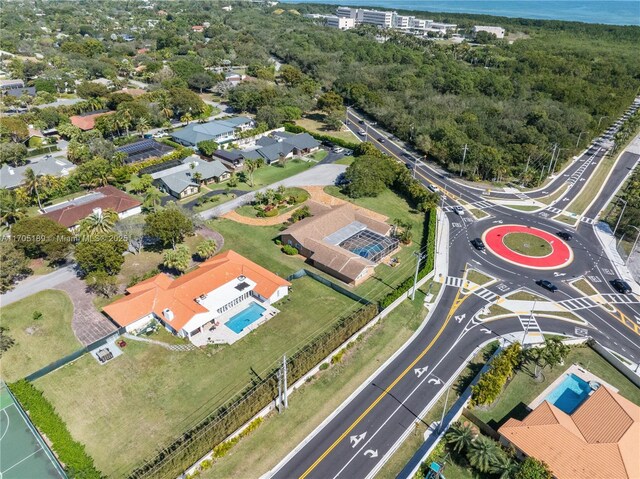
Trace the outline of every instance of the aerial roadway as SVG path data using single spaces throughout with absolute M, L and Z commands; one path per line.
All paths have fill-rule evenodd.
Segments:
M 449 237 L 442 240 L 437 247 L 449 249 L 448 271 L 435 279 L 443 284 L 427 323 L 400 352 L 324 423 L 315 430 L 269 473 L 269 477 L 279 478 L 357 479 L 373 477 L 446 387 L 447 383 L 478 347 L 493 340 L 532 336 L 550 333 L 574 337 L 587 336 L 635 363 L 640 363 L 640 297 L 632 293 L 622 294 L 610 283 L 620 276 L 604 251 L 595 230 L 595 219 L 637 164 L 640 156 L 628 152 L 622 155 L 595 199 L 573 229 L 551 218 L 562 209 L 553 206 L 528 213 L 493 203 L 490 199 L 523 199 L 523 193 L 494 193 L 488 198 L 484 189 L 468 187 L 419 161 L 414 153 L 405 149 L 386 132 L 370 124 L 353 110 L 348 111 L 348 127 L 358 135 L 366 125 L 365 137 L 383 152 L 407 164 L 422 183 L 438 190 L 449 222 Z M 542 189 L 527 194 L 526 198 L 539 198 L 564 188 L 555 205 L 566 205 L 577 197 L 608 150 L 600 144 L 593 144 Z M 551 308 L 561 306 L 565 314 L 552 317 L 521 310 L 486 320 L 493 305 L 509 305 L 508 296 L 517 291 L 526 292 Z M 541 256 L 524 255 L 507 246 L 504 236 L 513 232 L 547 245 L 551 252 Z M 467 282 L 466 274 L 471 267 L 494 280 L 479 285 Z M 570 284 L 580 278 L 587 280 L 592 294 L 587 294 Z M 482 220 L 471 217 L 472 210 L 482 210 Z M 472 245 L 476 237 L 483 240 L 483 248 Z

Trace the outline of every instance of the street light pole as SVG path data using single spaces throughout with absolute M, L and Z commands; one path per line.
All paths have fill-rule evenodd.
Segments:
M 622 218 L 627 205 L 627 201 L 621 198 L 618 198 L 618 200 L 623 202 L 625 203 L 623 207 L 617 222 L 614 229 L 613 233 L 614 239 L 615 241 L 615 235 L 618 227 Z
M 580 133 L 578 139 L 576 143 L 576 149 L 579 145 L 579 144 L 581 137 L 584 133 L 585 133 L 587 132 L 583 131 L 581 132 Z
M 559 160 L 560 153 L 562 150 L 566 150 L 569 148 L 560 148 L 557 153 L 555 161 L 552 169 L 550 172 L 551 174 L 555 173 L 555 171 L 557 164 L 558 158 Z
M 460 172 L 460 177 L 462 177 L 463 170 L 464 166 L 465 158 L 466 160 L 466 155 L 468 148 L 467 149 L 467 144 L 465 144 L 463 152 L 463 157 Z
M 448 386 L 447 391 L 444 407 L 442 413 L 441 419 L 439 427 L 441 433 L 444 428 L 444 419 L 447 407 L 449 394 L 451 388 L 449 387 Z
M 551 168 L 554 161 L 555 156 L 558 145 L 556 142 L 553 147 L 552 155 L 550 161 L 548 168 L 548 173 L 549 175 L 553 173 L 552 172 Z
M 605 116 L 607 115 L 600 117 L 598 124 L 597 128 L 598 126 L 598 129 L 600 125 L 602 120 L 605 118 L 607 118 L 610 116 Z
M 628 263 L 630 258 L 631 258 L 640 238 L 640 228 L 637 227 L 633 225 L 627 225 L 637 230 L 638 234 L 635 241 L 634 241 L 633 245 L 625 262 L 625 267 Z

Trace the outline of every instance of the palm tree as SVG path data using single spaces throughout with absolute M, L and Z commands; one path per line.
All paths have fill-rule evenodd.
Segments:
M 152 186 L 147 189 L 144 198 L 144 202 L 147 208 L 151 210 L 155 210 L 157 206 L 160 202 L 162 195 L 160 191 L 156 188 Z
M 471 444 L 467 452 L 467 457 L 470 464 L 481 472 L 489 472 L 494 461 L 499 453 L 498 444 L 490 438 L 486 436 L 478 436 Z
M 465 421 L 464 423 L 458 422 L 452 425 L 449 431 L 445 436 L 447 444 L 451 445 L 455 452 L 460 453 L 465 450 L 468 450 L 473 441 L 478 435 L 476 428 L 468 422 Z
M 167 94 L 162 94 L 158 99 L 158 105 L 162 114 L 169 120 L 173 115 L 173 108 L 172 110 L 170 100 Z
M 133 117 L 131 111 L 128 106 L 124 106 L 123 108 L 119 110 L 123 125 L 126 130 L 126 136 L 129 136 L 129 127 L 131 126 Z
M 180 119 L 181 122 L 185 122 L 186 125 L 189 125 L 190 121 L 194 120 L 193 119 L 192 113 L 188 112 L 184 114 Z
M 82 220 L 79 225 L 79 231 L 81 236 L 92 236 L 98 234 L 103 234 L 112 231 L 119 218 L 118 214 L 114 210 L 109 209 L 105 210 L 97 210 L 87 217 Z
M 23 218 L 26 214 L 18 202 L 15 191 L 14 191 L 3 188 L 0 191 L 0 221 L 7 226 Z
M 519 467 L 518 463 L 514 461 L 508 454 L 500 450 L 497 450 L 497 454 L 491 464 L 490 469 L 491 473 L 499 475 L 499 479 L 511 479 L 515 474 Z
M 24 173 L 24 179 L 25 177 L 24 186 L 25 188 L 30 195 L 35 194 L 38 204 L 40 210 L 42 210 L 42 206 L 40 196 L 40 190 L 46 186 L 46 179 L 41 175 L 36 175 L 32 168 L 27 168 Z
M 245 167 L 248 177 L 249 181 L 249 185 L 253 188 L 254 184 L 253 176 L 258 167 L 258 162 L 255 160 L 251 159 L 247 159 L 245 162 Z
M 149 122 L 147 118 L 145 117 L 141 117 L 138 121 L 136 128 L 136 129 L 142 138 L 143 137 L 145 132 L 149 129 Z

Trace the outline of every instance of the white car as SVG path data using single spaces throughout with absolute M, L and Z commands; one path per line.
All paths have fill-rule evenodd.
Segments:
M 345 151 L 346 150 L 342 147 L 334 147 L 332 151 L 335 153 L 341 153 Z
M 439 189 L 436 185 L 430 184 L 429 183 L 428 188 L 429 190 L 435 193 L 439 193 Z
M 465 211 L 463 207 L 461 206 L 454 206 L 453 211 L 460 216 L 463 216 L 465 213 Z
M 358 133 L 360 134 L 358 135 L 364 136 L 366 134 L 365 130 L 361 129 L 360 129 Z

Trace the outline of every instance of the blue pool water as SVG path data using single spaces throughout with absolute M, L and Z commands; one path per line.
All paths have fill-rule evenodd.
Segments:
M 373 244 L 353 249 L 352 252 L 364 258 L 368 258 L 372 255 L 381 251 L 384 249 L 382 245 L 378 244 Z
M 254 302 L 250 303 L 252 304 L 242 311 L 234 315 L 225 325 L 237 334 L 241 333 L 243 329 L 257 320 L 261 317 L 266 308 L 265 308 Z
M 545 399 L 549 402 L 557 407 L 564 412 L 570 414 L 586 399 L 591 391 L 590 384 L 573 374 L 567 376 Z

